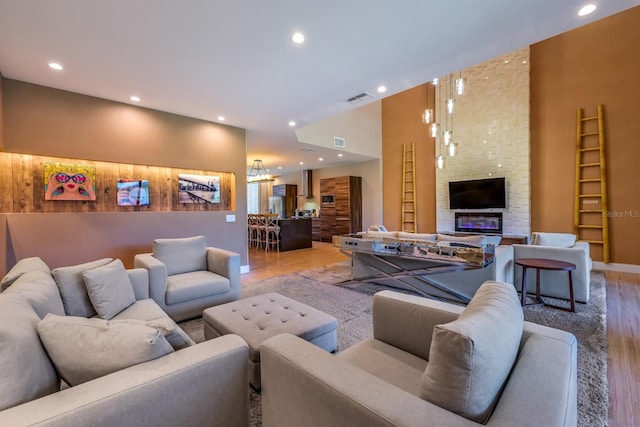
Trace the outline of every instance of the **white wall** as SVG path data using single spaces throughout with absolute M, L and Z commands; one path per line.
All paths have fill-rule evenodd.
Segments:
M 465 95 L 456 96 L 453 118 L 453 139 L 458 145 L 456 157 L 446 159 L 445 169 L 436 170 L 436 193 L 437 227 L 438 231 L 450 231 L 454 229 L 454 211 L 449 209 L 448 182 L 453 181 L 505 176 L 507 188 L 507 209 L 488 209 L 483 212 L 503 212 L 503 234 L 530 235 L 530 185 L 529 66 L 529 48 L 527 47 L 463 70 L 461 75 L 467 79 Z M 439 85 L 435 100 L 445 99 L 438 94 L 443 88 Z M 440 112 L 437 107 L 437 117 L 443 117 Z M 439 108 L 443 102 L 437 102 Z

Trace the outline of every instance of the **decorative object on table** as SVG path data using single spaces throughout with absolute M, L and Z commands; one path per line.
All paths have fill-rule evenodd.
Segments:
M 117 184 L 117 194 L 118 206 L 149 206 L 149 184 L 148 180 L 122 179 L 118 179 Z
M 96 170 L 94 166 L 83 164 L 77 164 L 57 162 L 44 163 L 44 180 L 45 200 L 73 200 L 96 201 Z
M 220 203 L 220 176 L 197 175 L 185 174 L 179 174 L 179 202 L 185 204 L 195 204 Z

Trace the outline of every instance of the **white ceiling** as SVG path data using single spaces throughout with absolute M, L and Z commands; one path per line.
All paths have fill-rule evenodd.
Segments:
M 213 121 L 225 115 L 227 124 L 247 129 L 248 167 L 258 157 L 276 174 L 337 164 L 336 152 L 318 147 L 315 153 L 304 152 L 288 122 L 294 119 L 298 128 L 356 107 L 345 100 L 364 91 L 382 97 L 409 89 L 439 76 L 462 69 L 639 4 L 638 0 L 214 0 L 0 0 L 0 70 L 5 77 L 127 103 L 133 93 L 142 97 L 141 106 Z M 586 17 L 577 17 L 578 8 L 589 2 L 599 5 L 597 11 Z M 306 43 L 297 46 L 290 39 L 295 30 L 305 33 Z M 57 73 L 46 66 L 51 61 L 61 62 L 65 69 Z M 346 154 L 340 162 L 359 161 L 368 157 Z M 389 89 L 383 96 L 375 91 L 380 84 Z M 319 156 L 326 157 L 323 163 L 316 162 Z

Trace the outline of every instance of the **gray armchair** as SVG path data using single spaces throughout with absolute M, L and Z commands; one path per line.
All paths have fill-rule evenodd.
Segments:
M 240 271 L 240 258 L 239 254 L 217 248 L 207 247 L 204 236 L 197 236 L 188 238 L 162 239 L 153 240 L 153 253 L 138 254 L 134 258 L 134 267 L 148 269 L 149 275 L 150 297 L 172 318 L 177 322 L 202 315 L 202 311 L 206 308 L 239 299 L 241 294 Z
M 263 423 L 264 427 L 323 426 L 407 426 L 478 426 L 486 422 L 486 426 L 575 426 L 577 422 L 577 343 L 574 336 L 566 332 L 522 321 L 522 312 L 513 285 L 490 281 L 492 290 L 508 294 L 507 316 L 498 328 L 487 328 L 487 318 L 504 313 L 505 304 L 492 304 L 493 296 L 483 292 L 484 284 L 478 291 L 487 309 L 482 320 L 464 317 L 467 327 L 476 328 L 475 343 L 460 356 L 458 344 L 470 341 L 453 337 L 447 345 L 455 344 L 446 354 L 445 338 L 456 330 L 452 325 L 455 320 L 463 321 L 463 307 L 384 290 L 376 294 L 373 301 L 373 338 L 363 341 L 336 355 L 330 354 L 295 336 L 282 334 L 265 341 L 261 346 Z M 488 402 L 490 409 L 477 417 L 444 407 L 463 396 L 473 395 Z M 447 370 L 454 359 L 465 360 L 471 353 L 473 361 L 479 354 L 482 362 L 471 367 L 475 381 L 463 382 L 466 370 Z M 490 390 L 473 388 L 503 368 L 502 375 Z M 440 370 L 442 387 L 432 387 L 426 398 L 425 390 L 434 384 L 432 373 Z M 452 390 L 464 383 L 469 387 L 459 389 L 458 397 L 452 397 Z M 509 345 L 505 347 L 503 337 L 510 335 Z M 489 340 L 478 339 L 478 335 L 488 334 Z
M 575 300 L 579 302 L 588 303 L 589 299 L 590 273 L 592 266 L 589 243 L 581 241 L 576 241 L 576 236 L 572 234 L 560 233 L 550 233 L 534 232 L 532 234 L 531 245 L 513 244 L 514 261 L 523 258 L 537 258 L 550 259 L 572 263 L 576 265 L 576 269 L 572 273 Z M 569 300 L 569 289 L 567 283 L 567 274 L 563 271 L 540 271 L 541 295 Z M 536 280 L 534 268 L 527 271 L 527 293 L 535 293 Z M 521 290 L 522 278 L 522 268 L 515 266 L 513 272 L 513 282 L 516 289 Z

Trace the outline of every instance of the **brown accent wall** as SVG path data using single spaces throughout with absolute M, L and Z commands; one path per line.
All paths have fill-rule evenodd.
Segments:
M 637 194 L 638 168 L 640 161 L 640 121 L 637 116 L 640 103 L 640 61 L 636 41 L 640 39 L 640 6 L 631 9 L 541 42 L 531 46 L 531 155 L 532 231 L 573 232 L 576 129 L 576 110 L 583 107 L 587 116 L 596 115 L 598 103 L 604 106 L 610 223 L 611 263 L 640 264 L 640 198 Z M 602 261 L 601 246 L 592 244 L 592 259 Z
M 416 172 L 417 226 L 418 232 L 434 232 L 436 228 L 435 167 L 435 142 L 429 133 L 429 126 L 422 122 L 421 116 L 427 106 L 435 110 L 435 92 L 430 82 L 382 99 L 382 152 L 383 222 L 388 230 L 400 230 L 402 225 L 402 181 L 403 159 L 403 144 L 415 143 L 416 157 Z M 431 86 L 428 93 L 427 86 Z
M 98 257 L 121 257 L 126 266 L 132 266 L 133 253 L 150 250 L 152 238 L 173 237 L 201 234 L 206 236 L 208 244 L 240 253 L 242 265 L 248 264 L 246 236 L 246 131 L 242 129 L 12 80 L 4 78 L 2 90 L 4 150 L 20 160 L 31 155 L 116 163 L 134 172 L 144 169 L 161 171 L 170 168 L 188 171 L 224 171 L 235 177 L 228 187 L 236 190 L 231 210 L 216 212 L 94 212 L 87 211 L 62 213 L 16 213 L 0 212 L 0 276 L 21 257 L 39 255 L 53 266 L 77 263 Z M 12 180 L 11 188 L 19 187 L 5 167 L 0 178 Z M 228 214 L 235 215 L 235 222 L 225 222 Z

